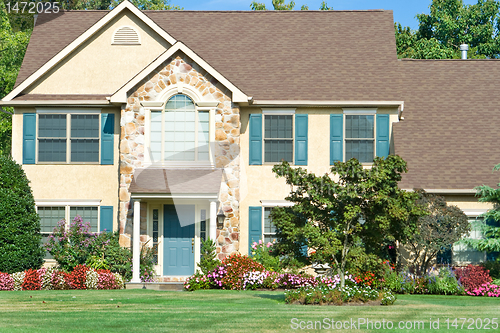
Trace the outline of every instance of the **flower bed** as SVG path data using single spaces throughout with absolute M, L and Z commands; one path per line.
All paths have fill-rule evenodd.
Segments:
M 24 272 L 19 272 L 11 274 L 0 272 L 0 290 L 57 290 L 80 289 L 124 289 L 124 281 L 122 276 L 117 273 L 113 273 L 108 270 L 96 270 L 83 265 L 79 265 L 70 273 L 52 268 L 43 268 L 36 270 L 30 269 Z

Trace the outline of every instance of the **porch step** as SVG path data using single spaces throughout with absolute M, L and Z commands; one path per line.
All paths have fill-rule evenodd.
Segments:
M 140 289 L 161 290 L 165 290 L 182 291 L 183 289 L 183 282 L 158 282 L 136 283 L 132 283 L 128 282 L 130 283 L 125 283 L 125 288 L 128 289 Z

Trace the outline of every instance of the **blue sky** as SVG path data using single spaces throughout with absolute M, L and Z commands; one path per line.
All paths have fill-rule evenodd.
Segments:
M 329 0 L 327 2 L 329 7 L 333 7 L 336 10 L 352 10 L 375 9 L 380 9 L 393 10 L 395 21 L 399 22 L 414 29 L 418 28 L 418 24 L 415 15 L 418 13 L 429 13 L 429 6 L 432 0 Z M 179 5 L 186 10 L 250 10 L 250 4 L 253 0 L 171 0 L 171 4 Z M 299 10 L 302 5 L 307 4 L 311 10 L 315 10 L 319 9 L 322 0 L 295 0 L 296 5 L 295 8 Z M 259 1 L 264 2 L 267 8 L 272 8 L 271 0 Z M 464 3 L 469 4 L 477 3 L 477 0 L 464 0 Z

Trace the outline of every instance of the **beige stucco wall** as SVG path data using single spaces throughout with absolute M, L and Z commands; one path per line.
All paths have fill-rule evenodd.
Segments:
M 102 111 L 115 114 L 114 145 L 114 165 L 52 164 L 44 164 L 22 165 L 29 180 L 34 195 L 35 201 L 46 200 L 59 200 L 63 201 L 72 200 L 101 200 L 100 206 L 113 206 L 114 222 L 114 231 L 118 228 L 117 218 L 118 214 L 118 183 L 119 179 L 118 168 L 119 152 L 118 148 L 120 128 L 119 123 L 119 118 L 120 110 L 115 108 L 107 108 Z M 12 151 L 13 157 L 20 165 L 22 162 L 22 144 L 23 122 L 23 113 L 28 112 L 36 112 L 35 108 L 16 108 L 12 123 L 13 139 Z
M 244 253 L 248 253 L 248 210 L 249 206 L 262 206 L 261 200 L 283 200 L 290 193 L 290 188 L 285 182 L 284 178 L 277 179 L 272 172 L 273 164 L 266 164 L 259 166 L 249 165 L 249 139 L 248 122 L 250 113 L 261 113 L 263 109 L 254 107 L 241 108 L 241 122 L 242 124 L 240 142 L 241 142 L 241 168 L 240 191 L 241 195 L 240 214 L 241 235 L 240 242 L 240 252 Z M 300 166 L 318 175 L 322 175 L 330 170 L 330 114 L 335 113 L 343 113 L 343 108 L 296 108 L 294 114 L 308 114 L 308 166 Z M 398 122 L 398 112 L 397 108 L 377 108 L 377 114 L 390 114 L 390 122 Z M 392 143 L 392 130 L 389 135 Z
M 127 9 L 105 26 L 53 69 L 45 75 L 26 92 L 36 94 L 112 94 L 127 82 L 148 64 L 156 58 L 170 46 L 166 41 L 129 11 Z M 122 26 L 131 26 L 139 32 L 141 45 L 111 45 L 113 33 Z
M 464 195 L 449 195 L 437 194 L 444 196 L 449 206 L 450 205 L 454 205 L 463 210 L 485 210 L 493 208 L 493 204 L 489 203 L 478 202 L 478 198 L 474 194 Z

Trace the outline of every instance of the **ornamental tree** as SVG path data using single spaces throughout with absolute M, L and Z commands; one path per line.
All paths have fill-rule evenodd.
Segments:
M 425 213 L 416 202 L 419 194 L 398 189 L 398 183 L 401 179 L 401 174 L 407 171 L 406 162 L 398 156 L 390 155 L 386 159 L 376 158 L 371 168 L 364 168 L 355 158 L 345 162 L 336 162 L 329 172 L 320 177 L 304 169 L 291 167 L 286 161 L 273 167 L 273 172 L 279 177 L 284 177 L 287 184 L 291 185 L 291 191 L 286 200 L 293 202 L 293 206 L 273 209 L 271 217 L 277 229 L 277 240 L 276 249 L 281 255 L 293 257 L 305 264 L 315 262 L 333 262 L 343 287 L 347 261 L 365 253 L 377 253 L 383 247 L 396 241 L 405 242 L 417 229 L 417 218 Z M 304 247 L 309 247 L 311 255 L 307 255 Z
M 464 212 L 456 206 L 448 206 L 446 202 L 445 198 L 427 193 L 421 189 L 415 191 L 419 196 L 417 203 L 422 205 L 427 210 L 427 215 L 419 216 L 417 227 L 419 232 L 412 234 L 408 242 L 409 259 L 416 274 L 420 276 L 427 271 L 431 263 L 441 251 L 450 250 L 453 244 L 469 234 L 470 230 L 468 219 Z
M 20 165 L 19 165 L 9 157 L 0 156 L 0 272 L 12 273 L 17 272 L 24 271 L 28 269 L 37 269 L 41 267 L 45 253 L 41 246 L 40 219 L 35 210 L 35 204 L 29 181 Z

